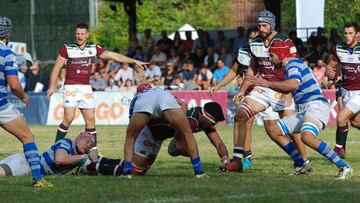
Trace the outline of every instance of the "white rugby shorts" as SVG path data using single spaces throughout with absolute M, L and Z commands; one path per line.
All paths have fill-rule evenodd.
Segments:
M 0 161 L 0 166 L 2 166 L 5 170 L 6 174 L 11 173 L 12 176 L 24 176 L 31 175 L 31 170 L 27 160 L 26 159 L 24 155 L 25 154 L 16 153 L 18 154 L 11 155 Z M 9 169 L 10 169 L 10 171 L 6 171 Z
M 64 107 L 71 107 L 88 109 L 95 108 L 94 97 L 92 89 L 90 85 L 73 85 L 65 84 L 63 90 L 63 97 Z
M 161 148 L 161 145 L 163 141 L 155 139 L 152 134 L 150 130 L 147 126 L 145 126 L 137 137 L 135 143 L 134 150 L 135 154 L 136 154 L 145 159 L 149 157 L 149 155 L 157 155 L 159 152 Z
M 344 96 L 343 98 L 344 106 L 350 110 L 353 114 L 355 114 L 359 113 L 360 109 L 360 90 L 355 91 L 351 91 L 344 89 Z

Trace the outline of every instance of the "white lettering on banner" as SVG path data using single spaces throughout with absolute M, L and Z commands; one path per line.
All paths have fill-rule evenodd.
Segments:
M 102 92 L 94 92 L 95 104 L 95 119 L 97 125 L 117 125 L 121 124 L 123 125 L 128 124 L 128 111 L 130 102 L 135 93 L 131 92 L 118 92 L 114 93 Z M 48 114 L 47 125 L 58 125 L 62 121 L 64 112 L 63 105 L 63 97 L 62 93 L 56 93 L 51 97 Z M 81 125 L 85 124 L 85 123 L 79 109 L 77 109 L 74 120 L 72 124 L 77 125 Z
M 196 103 L 196 99 L 190 99 L 188 103 L 188 108 L 192 108 L 198 106 L 197 101 Z M 214 100 L 208 99 L 200 99 L 200 106 L 203 107 L 206 103 L 211 102 Z

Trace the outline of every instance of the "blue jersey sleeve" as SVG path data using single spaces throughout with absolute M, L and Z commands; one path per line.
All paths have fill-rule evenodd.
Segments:
M 300 84 L 302 80 L 301 79 L 301 71 L 299 67 L 295 66 L 291 66 L 287 68 L 286 71 L 286 79 L 296 79 Z
M 70 154 L 71 154 L 73 146 L 73 142 L 69 139 L 67 138 L 63 138 L 65 139 L 62 139 L 56 142 L 55 145 L 55 151 L 59 150 L 60 149 L 64 150 Z
M 17 75 L 18 73 L 18 67 L 16 61 L 16 57 L 12 52 L 11 50 L 7 50 L 5 56 L 5 60 L 4 69 L 5 77 L 9 75 Z

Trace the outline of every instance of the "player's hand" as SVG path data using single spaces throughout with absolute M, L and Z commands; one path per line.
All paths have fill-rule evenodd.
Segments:
M 237 104 L 241 101 L 244 97 L 245 96 L 243 92 L 238 92 L 233 98 L 233 102 Z
M 219 88 L 215 85 L 216 86 L 211 87 L 210 92 L 209 92 L 212 97 L 216 92 L 217 92 Z
M 332 80 L 335 78 L 336 72 L 332 70 L 328 70 L 326 74 L 329 79 Z
M 98 162 L 99 157 L 97 148 L 93 148 L 92 150 L 91 148 L 88 154 L 88 158 L 89 157 L 91 161 L 96 162 Z
M 47 92 L 47 99 L 51 99 L 50 98 L 54 93 L 54 87 L 49 87 L 48 91 Z
M 270 86 L 270 82 L 260 77 L 250 76 L 246 76 L 246 80 L 248 80 L 252 85 L 257 86 L 269 87 Z
M 135 65 L 140 67 L 144 70 L 148 69 L 147 68 L 147 65 L 150 63 L 142 62 L 137 60 L 136 59 L 134 63 L 137 64 Z
M 27 107 L 29 104 L 29 97 L 25 94 L 23 98 L 21 100 Z

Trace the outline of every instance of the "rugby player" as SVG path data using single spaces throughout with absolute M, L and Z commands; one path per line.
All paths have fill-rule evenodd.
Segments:
M 285 152 L 293 158 L 294 162 L 295 173 L 303 172 L 306 168 L 306 172 L 311 171 L 311 167 L 306 155 L 304 147 L 299 136 L 293 136 L 294 142 L 290 141 L 290 137 L 272 137 L 273 133 L 270 132 L 270 126 L 275 125 L 278 118 L 284 116 L 294 114 L 294 102 L 290 95 L 280 93 L 265 87 L 256 87 L 244 98 L 246 92 L 250 85 L 245 81 L 242 85 L 239 92 L 234 97 L 234 102 L 238 102 L 243 99 L 242 103 L 236 113 L 235 118 L 237 124 L 239 140 L 234 148 L 234 154 L 232 159 L 225 169 L 225 171 L 237 171 L 241 172 L 243 167 L 242 164 L 244 140 L 246 139 L 248 129 L 245 123 L 260 112 L 267 113 L 266 118 L 265 125 L 267 133 Z M 292 41 L 285 36 L 275 31 L 275 15 L 266 10 L 260 12 L 258 15 L 257 23 L 260 34 L 250 41 L 250 46 L 251 60 L 246 75 L 254 75 L 258 74 L 263 78 L 270 81 L 280 81 L 284 80 L 283 70 L 269 60 L 269 48 L 276 46 L 286 46 L 290 47 L 292 56 L 297 56 L 296 49 Z M 270 110 L 264 111 L 270 107 L 273 111 Z
M 124 158 L 123 177 L 132 178 L 132 165 L 135 141 L 143 128 L 148 124 L 151 119 L 155 119 L 162 118 L 171 124 L 185 140 L 189 150 L 188 151 L 194 169 L 195 175 L 194 177 L 199 178 L 207 177 L 202 168 L 200 157 L 198 151 L 197 145 L 188 122 L 185 114 L 176 100 L 169 92 L 159 88 L 153 88 L 148 84 L 145 83 L 139 86 L 136 94 L 130 103 L 130 110 L 129 108 L 130 120 L 126 132 L 126 136 L 124 146 Z
M 335 79 L 335 73 L 337 65 L 340 64 L 341 68 L 342 77 L 340 85 L 342 86 L 338 88 L 338 93 L 342 96 L 344 107 L 340 109 L 337 117 L 336 144 L 334 150 L 341 158 L 345 158 L 346 152 L 346 143 L 348 131 L 348 122 L 350 121 L 351 126 L 360 129 L 360 117 L 359 113 L 360 109 L 360 44 L 358 41 L 360 34 L 359 25 L 353 22 L 344 24 L 344 42 L 337 45 L 336 48 L 328 65 L 328 72 L 327 74 L 330 79 Z
M 155 160 L 165 139 L 172 138 L 172 139 L 168 147 L 168 151 L 171 156 L 177 156 L 181 155 L 185 156 L 189 156 L 188 149 L 186 146 L 186 142 L 170 124 L 162 119 L 151 119 L 149 123 L 144 127 L 135 141 L 132 170 L 132 174 L 143 175 L 148 171 Z M 201 107 L 195 107 L 188 110 L 186 114 L 190 126 L 193 133 L 204 131 L 206 135 L 215 148 L 222 164 L 226 164 L 229 159 L 227 149 L 220 136 L 217 132 L 215 126 L 217 123 L 224 120 L 224 116 L 220 105 L 215 102 L 210 102 Z M 119 160 L 113 160 L 114 164 L 102 164 L 102 158 L 100 158 L 100 163 L 93 162 L 86 167 L 86 170 L 82 171 L 82 173 L 90 173 L 97 172 L 103 175 L 121 175 L 123 164 L 122 166 L 123 161 Z
M 51 74 L 49 88 L 47 94 L 48 98 L 54 94 L 57 79 L 61 69 L 66 65 L 66 74 L 63 94 L 64 102 L 64 116 L 63 120 L 58 127 L 55 141 L 58 141 L 66 136 L 68 129 L 75 117 L 76 109 L 78 107 L 85 121 L 85 131 L 93 134 L 96 139 L 95 118 L 94 114 L 95 110 L 94 98 L 92 89 L 89 83 L 92 67 L 95 62 L 95 57 L 97 56 L 103 59 L 111 59 L 115 61 L 130 63 L 133 63 L 144 68 L 146 63 L 132 59 L 120 54 L 108 51 L 96 44 L 88 43 L 89 33 L 88 25 L 84 23 L 80 23 L 76 27 L 75 33 L 76 39 L 74 43 L 65 44 L 60 50 Z M 97 155 L 97 150 L 95 147 L 92 158 L 96 161 Z
M 95 137 L 91 134 L 87 132 L 82 132 L 73 141 L 68 138 L 64 138 L 58 141 L 53 145 L 46 151 L 41 155 L 40 168 L 42 175 L 59 175 L 69 173 L 69 172 L 86 163 L 90 163 L 91 162 L 87 154 L 86 154 L 90 148 L 95 146 Z M 11 155 L 0 161 L 0 176 L 25 176 L 30 174 L 31 170 L 28 162 L 25 158 L 25 155 L 20 153 Z
M 40 170 L 40 156 L 36 145 L 34 141 L 34 136 L 30 130 L 21 114 L 15 106 L 8 102 L 7 98 L 8 92 L 8 86 L 9 86 L 13 94 L 19 98 L 25 105 L 29 105 L 29 98 L 24 92 L 18 78 L 18 68 L 15 59 L 14 53 L 7 47 L 12 29 L 12 24 L 10 19 L 6 17 L 0 16 L 0 124 L 3 129 L 17 137 L 19 141 L 23 143 L 24 159 L 28 164 L 29 173 L 31 173 L 33 177 L 33 186 L 39 188 L 53 187 L 53 185 L 44 179 Z
M 270 132 L 275 136 L 291 136 L 295 133 L 301 133 L 301 139 L 305 144 L 325 157 L 330 161 L 337 166 L 339 170 L 338 179 L 346 179 L 350 177 L 353 171 L 353 169 L 336 154 L 328 144 L 318 138 L 320 131 L 324 129 L 328 123 L 330 111 L 328 100 L 324 96 L 310 68 L 306 66 L 302 60 L 296 58 L 292 58 L 290 46 L 281 46 L 277 47 L 269 47 L 270 56 L 270 60 L 275 64 L 283 68 L 280 68 L 285 71 L 285 81 L 270 81 L 263 78 L 249 75 L 246 79 L 251 84 L 258 85 L 272 89 L 275 91 L 286 94 L 291 92 L 297 106 L 298 112 L 293 115 L 284 117 L 278 121 L 276 125 L 271 126 Z

